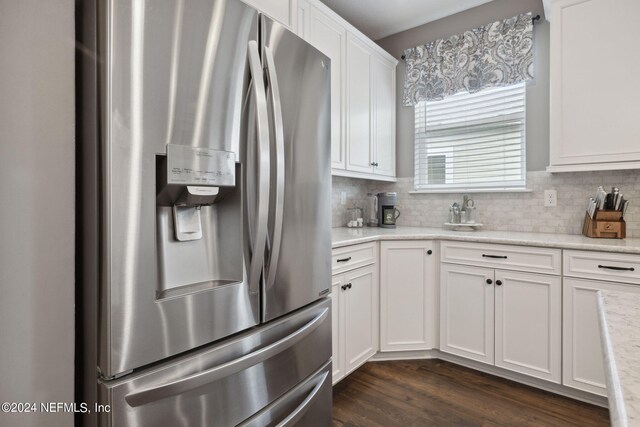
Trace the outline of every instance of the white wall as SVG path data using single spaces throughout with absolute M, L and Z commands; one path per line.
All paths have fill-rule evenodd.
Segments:
M 74 402 L 74 182 L 75 178 L 74 109 L 74 2 L 70 0 L 0 0 L 0 402 Z M 0 412 L 0 426 L 68 426 L 73 424 L 73 414 L 8 414 Z

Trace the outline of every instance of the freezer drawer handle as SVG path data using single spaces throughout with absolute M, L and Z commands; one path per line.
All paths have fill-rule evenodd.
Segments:
M 141 406 L 168 397 L 178 395 L 237 373 L 260 363 L 284 351 L 297 343 L 312 333 L 329 315 L 329 308 L 325 308 L 320 314 L 295 332 L 265 347 L 234 360 L 195 374 L 151 388 L 146 389 L 128 394 L 125 399 L 131 407 Z
M 482 254 L 482 257 L 488 258 L 501 259 L 507 259 L 507 256 L 492 255 Z
M 622 267 L 612 266 L 602 265 L 598 265 L 598 268 L 603 269 L 607 269 L 621 271 L 635 271 L 635 268 L 631 267 Z
M 319 392 L 324 384 L 329 372 L 325 372 L 323 376 L 309 394 L 300 404 L 294 411 L 283 420 L 277 424 L 277 427 L 287 427 L 295 425 L 304 415 L 311 405 L 316 396 Z
M 350 255 L 349 257 L 340 259 L 337 259 L 337 262 L 346 262 L 351 260 L 352 258 Z

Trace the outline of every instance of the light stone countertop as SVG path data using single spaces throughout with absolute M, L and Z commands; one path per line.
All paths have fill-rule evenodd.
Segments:
M 614 239 L 606 239 L 590 238 L 580 235 L 516 232 L 476 230 L 477 231 L 459 231 L 437 228 L 430 228 L 399 226 L 394 229 L 390 229 L 375 227 L 365 227 L 360 229 L 341 227 L 332 229 L 332 249 L 356 244 L 382 240 L 419 240 L 426 239 L 466 241 L 473 242 L 506 244 L 567 249 L 600 251 L 635 254 L 640 254 L 640 238 Z
M 612 426 L 640 426 L 640 294 L 635 293 L 600 290 L 598 294 L 598 305 L 599 321 L 604 359 L 610 415 Z

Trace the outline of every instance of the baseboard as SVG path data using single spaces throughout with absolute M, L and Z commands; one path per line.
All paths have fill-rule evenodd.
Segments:
M 378 352 L 368 360 L 372 362 L 403 360 L 438 359 L 442 360 L 520 383 L 556 394 L 598 406 L 608 408 L 608 402 L 606 397 L 599 396 L 559 384 L 552 383 L 539 379 L 498 367 L 489 365 L 442 352 L 435 349 L 434 350 L 414 351 L 384 352 Z
M 431 359 L 438 358 L 440 352 L 437 350 L 419 350 L 415 351 L 386 352 L 378 352 L 368 360 L 371 361 L 383 361 L 406 360 L 410 360 Z

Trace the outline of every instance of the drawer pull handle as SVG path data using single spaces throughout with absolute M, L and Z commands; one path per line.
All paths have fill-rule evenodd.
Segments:
M 482 257 L 488 258 L 503 259 L 507 259 L 507 256 L 492 255 L 482 254 Z
M 352 285 L 353 284 L 350 283 L 346 284 L 341 286 L 341 287 L 343 291 L 347 289 L 351 289 Z
M 635 271 L 635 268 L 631 267 L 620 267 L 614 266 L 598 265 L 598 268 L 605 269 L 615 270 L 620 271 Z
M 340 259 L 337 259 L 337 262 L 346 262 L 351 260 L 352 258 L 350 255 L 349 257 Z

